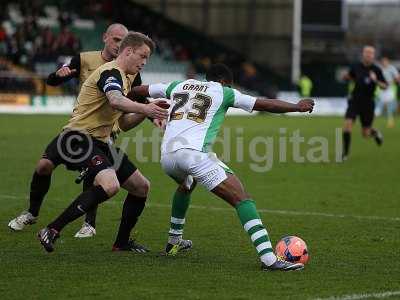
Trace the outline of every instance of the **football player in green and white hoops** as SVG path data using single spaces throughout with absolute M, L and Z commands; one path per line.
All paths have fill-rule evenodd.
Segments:
M 243 94 L 229 86 L 233 83 L 233 75 L 229 68 L 222 64 L 217 64 L 210 67 L 206 75 L 206 81 L 190 80 L 173 82 L 169 84 L 155 84 L 147 86 L 138 86 L 133 88 L 134 94 L 155 98 L 164 98 L 171 99 L 168 119 L 161 148 L 161 162 L 163 170 L 178 183 L 178 187 L 173 197 L 171 221 L 168 242 L 165 249 L 166 255 L 175 255 L 180 251 L 192 248 L 192 241 L 182 239 L 185 217 L 190 201 L 190 196 L 197 182 L 235 208 L 241 223 L 250 236 L 251 240 L 259 255 L 263 270 L 303 270 L 304 264 L 287 262 L 274 254 L 268 233 L 264 226 L 258 213 L 254 202 L 245 191 L 238 177 L 209 150 L 224 120 L 227 110 L 231 107 L 237 107 L 249 112 L 256 111 L 265 111 L 274 113 L 297 112 L 312 112 L 314 105 L 314 101 L 310 99 L 301 100 L 296 104 L 273 99 L 258 98 Z

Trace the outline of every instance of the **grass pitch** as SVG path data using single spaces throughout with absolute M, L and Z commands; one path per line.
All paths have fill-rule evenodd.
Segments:
M 335 128 L 342 126 L 342 118 L 256 116 L 252 118 L 230 116 L 225 123 L 225 128 L 230 128 L 233 158 L 237 157 L 235 142 L 236 127 L 243 127 L 243 144 L 248 145 L 255 136 L 274 137 L 274 162 L 269 172 L 253 172 L 251 164 L 264 165 L 264 161 L 254 162 L 246 146 L 242 162 L 230 161 L 229 165 L 242 180 L 247 190 L 255 200 L 274 245 L 283 235 L 298 235 L 308 243 L 311 259 L 303 272 L 273 273 L 261 272 L 257 256 L 233 209 L 201 188 L 194 192 L 185 228 L 185 237 L 193 240 L 193 251 L 174 258 L 163 257 L 158 254 L 165 244 L 169 225 L 170 201 L 175 185 L 161 170 L 159 163 L 136 163 L 152 183 L 149 204 L 136 228 L 136 238 L 153 249 L 150 254 L 112 253 L 111 248 L 116 232 L 122 207 L 123 191 L 98 209 L 97 236 L 91 239 L 77 240 L 72 235 L 80 228 L 81 219 L 66 227 L 56 245 L 56 252 L 49 254 L 44 252 L 36 238 L 36 233 L 64 209 L 80 191 L 81 187 L 73 182 L 76 175 L 60 167 L 53 176 L 51 189 L 43 205 L 39 221 L 22 232 L 9 232 L 7 222 L 26 208 L 30 179 L 36 162 L 47 144 L 67 120 L 66 116 L 29 116 L 1 115 L 0 120 L 1 135 L 0 202 L 0 299 L 111 299 L 310 299 L 346 295 L 375 293 L 400 290 L 400 263 L 399 259 L 400 239 L 400 189 L 398 183 L 400 168 L 400 127 L 385 129 L 383 119 L 377 119 L 376 126 L 383 129 L 385 144 L 379 149 L 372 140 L 362 140 L 358 126 L 354 131 L 351 158 L 345 163 L 335 163 Z M 305 143 L 315 136 L 326 137 L 329 147 L 328 162 L 293 162 L 289 137 L 297 128 L 305 138 Z M 279 139 L 287 139 L 287 162 L 277 162 Z M 260 158 L 265 152 L 265 147 L 261 143 L 254 147 Z M 135 147 L 131 143 L 128 154 L 135 163 Z M 147 121 L 143 127 L 146 135 L 150 135 L 152 127 Z M 303 155 L 313 147 L 304 144 L 300 149 Z M 286 134 L 281 133 L 278 128 L 286 128 Z M 147 144 L 145 149 L 149 153 L 151 145 Z

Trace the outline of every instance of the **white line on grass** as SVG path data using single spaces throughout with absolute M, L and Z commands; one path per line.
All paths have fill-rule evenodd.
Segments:
M 338 296 L 334 296 L 326 298 L 315 298 L 312 300 L 349 300 L 370 299 L 382 299 L 400 295 L 400 291 L 389 291 L 380 293 L 358 294 L 348 295 Z
M 372 220 L 393 221 L 400 222 L 400 217 L 392 217 L 370 216 L 351 215 L 337 214 L 326 213 L 314 212 L 300 211 L 280 210 L 264 209 L 260 208 L 262 209 L 258 209 L 258 212 L 263 213 L 286 215 L 309 216 L 313 216 L 335 218 L 353 218 L 363 220 Z M 204 209 L 220 211 L 232 211 L 232 208 L 228 207 L 216 207 L 210 206 L 190 205 L 190 209 Z M 0 194 L 0 198 L 17 199 L 27 199 L 27 196 L 20 196 Z M 150 203 L 146 205 L 149 207 L 162 208 L 166 208 L 170 209 L 172 205 L 162 204 Z M 115 204 L 115 201 L 107 201 L 106 204 Z
M 316 212 L 298 211 L 278 210 L 264 209 L 260 208 L 262 209 L 258 209 L 257 208 L 258 212 L 264 213 L 277 214 L 288 215 L 311 216 L 327 217 L 334 218 L 352 218 L 368 220 L 374 220 L 395 221 L 400 221 L 400 218 L 385 217 L 375 216 L 368 216 L 350 215 L 338 214 L 322 213 Z M 226 207 L 218 207 L 206 206 L 190 205 L 190 209 L 206 209 L 211 210 L 228 211 L 232 211 L 232 208 Z M 172 205 L 150 203 L 148 206 L 151 207 L 170 208 Z
M 25 199 L 28 197 L 24 196 L 18 197 L 19 196 L 10 195 L 0 194 L 0 198 L 13 199 Z

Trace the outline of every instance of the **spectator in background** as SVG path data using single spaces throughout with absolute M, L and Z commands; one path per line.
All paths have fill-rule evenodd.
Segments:
M 61 9 L 58 17 L 59 23 L 61 28 L 64 28 L 68 26 L 72 23 L 72 20 L 69 12 Z
M 10 3 L 0 3 L 0 55 L 5 56 L 7 60 L 15 64 L 23 66 L 30 69 L 34 69 L 34 62 L 43 61 L 41 62 L 55 61 L 58 55 L 66 55 L 80 49 L 80 40 L 66 28 L 60 38 L 56 39 L 52 31 L 48 27 L 42 28 L 38 25 L 37 21 L 40 16 L 45 16 L 43 1 L 39 0 L 33 0 L 29 1 L 16 1 L 10 10 Z M 31 79 L 17 79 L 1 78 L 0 83 L 2 90 L 8 92 L 12 91 L 25 90 L 31 92 L 35 92 L 35 85 Z M 62 14 L 63 24 L 69 24 L 71 19 L 70 12 L 66 14 Z M 61 54 L 55 53 L 55 51 L 61 52 Z M 16 12 L 11 15 L 11 11 Z
M 22 16 L 26 17 L 25 18 L 29 17 L 33 19 L 37 19 L 39 16 L 43 16 L 44 15 L 43 11 L 44 5 L 41 0 L 30 0 L 28 1 L 18 1 L 18 6 Z
M 390 128 L 394 127 L 394 115 L 396 111 L 397 107 L 397 84 L 400 83 L 400 76 L 398 70 L 394 66 L 390 64 L 390 61 L 388 57 L 382 57 L 381 62 L 381 68 L 385 79 L 388 85 L 388 88 L 383 90 L 380 89 L 378 94 L 379 102 L 379 109 L 382 113 L 386 110 L 387 120 L 387 127 Z
M 44 15 L 43 10 L 43 6 L 40 1 L 34 0 L 30 2 L 22 2 L 17 5 L 23 18 L 23 22 L 13 26 L 7 9 L 1 17 L 2 21 L 2 26 L 0 26 L 0 53 L 8 57 L 14 63 L 33 69 L 33 62 L 38 61 L 52 61 L 56 60 L 56 56 L 63 55 L 71 55 L 80 51 L 80 41 L 69 29 L 66 25 L 71 22 L 70 14 L 67 12 L 60 14 L 60 22 L 62 25 L 61 33 L 56 38 L 49 28 L 40 28 L 37 23 L 38 16 Z M 10 28 L 6 27 L 8 24 Z
M 174 54 L 175 58 L 179 61 L 186 61 L 190 59 L 190 56 L 188 50 L 184 47 L 181 45 L 179 44 L 175 46 L 174 50 Z
M 45 60 L 49 60 L 54 59 L 54 55 L 52 55 L 52 49 L 55 41 L 55 37 L 53 33 L 50 29 L 51 28 L 46 27 L 41 31 L 40 35 L 37 36 L 35 40 L 34 45 L 36 52 L 36 60 L 42 61 Z
M 117 18 L 126 22 L 133 28 L 138 31 L 144 32 L 153 38 L 157 43 L 157 52 L 164 60 L 193 61 L 197 73 L 206 73 L 212 63 L 222 63 L 232 66 L 238 84 L 250 90 L 254 90 L 261 94 L 272 94 L 268 86 L 272 82 L 264 80 L 264 74 L 253 64 L 245 62 L 243 56 L 233 51 L 229 51 L 210 40 L 205 41 L 203 36 L 189 36 L 186 31 L 178 27 L 162 17 L 152 14 L 148 9 L 138 6 L 131 10 L 123 9 L 127 7 L 122 0 L 120 7 L 115 7 L 115 2 L 111 0 L 99 1 L 94 0 L 76 1 L 59 0 L 54 3 L 58 8 L 59 12 L 58 18 L 62 28 L 60 35 L 54 35 L 49 28 L 41 28 L 37 26 L 35 20 L 40 16 L 45 16 L 43 0 L 33 0 L 29 2 L 23 1 L 16 4 L 19 8 L 23 17 L 28 18 L 29 22 L 25 27 L 22 37 L 17 40 L 13 39 L 6 43 L 7 55 L 19 64 L 26 62 L 29 67 L 31 61 L 56 61 L 58 56 L 69 56 L 80 51 L 81 46 L 79 39 L 68 29 L 74 18 L 74 14 L 95 20 L 99 18 Z
M 258 91 L 262 91 L 265 87 L 262 81 L 258 75 L 258 72 L 256 68 L 253 63 L 247 62 L 242 63 L 242 68 L 239 77 L 238 83 L 243 86 L 251 90 Z
M 71 32 L 67 26 L 63 26 L 65 27 L 62 27 L 61 31 L 57 36 L 53 45 L 53 51 L 58 55 L 73 55 L 78 52 L 79 52 L 80 48 L 80 43 L 76 36 Z

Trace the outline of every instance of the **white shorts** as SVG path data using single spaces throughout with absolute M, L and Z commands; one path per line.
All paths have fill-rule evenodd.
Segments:
M 179 184 L 184 183 L 189 190 L 193 182 L 193 178 L 207 189 L 211 191 L 213 189 L 227 178 L 226 172 L 232 172 L 227 166 L 218 159 L 214 152 L 206 153 L 192 149 L 180 149 L 173 152 L 165 153 L 161 154 L 161 164 L 164 171 Z

